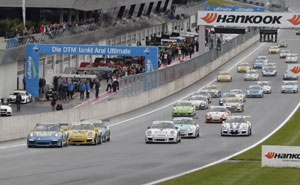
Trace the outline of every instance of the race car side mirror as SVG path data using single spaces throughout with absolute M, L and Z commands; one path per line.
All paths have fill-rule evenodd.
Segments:
M 248 122 L 247 120 L 247 124 L 250 124 L 249 120 Z

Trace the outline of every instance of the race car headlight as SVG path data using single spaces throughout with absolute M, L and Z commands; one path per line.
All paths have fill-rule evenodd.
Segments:
M 170 135 L 175 136 L 175 131 L 171 131 L 170 134 Z
M 32 133 L 30 133 L 30 137 L 34 137 L 34 134 Z
M 88 136 L 91 137 L 93 136 L 93 133 L 91 132 L 89 132 Z
M 193 109 L 194 108 L 189 108 L 188 111 L 188 113 L 192 113 Z
M 152 132 L 150 131 L 148 131 L 147 134 L 147 136 L 152 136 Z
M 195 130 L 196 128 L 196 126 L 192 125 L 190 128 L 190 130 Z
M 173 110 L 174 113 L 178 112 L 177 111 L 176 107 L 174 107 Z
M 247 128 L 248 127 L 245 123 L 242 128 Z

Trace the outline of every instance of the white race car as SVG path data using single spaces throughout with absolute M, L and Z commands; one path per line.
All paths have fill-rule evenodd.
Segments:
M 263 92 L 266 94 L 271 94 L 271 90 L 272 91 L 271 85 L 269 81 L 258 81 L 257 80 L 256 85 L 260 85 L 263 89 Z
M 246 95 L 244 91 L 240 89 L 232 89 L 231 88 L 230 93 L 233 93 L 237 95 L 237 97 L 239 97 L 243 99 L 243 102 L 246 102 Z
M 10 101 L 13 103 L 17 102 L 16 101 L 16 95 L 20 93 L 21 95 L 21 103 L 24 104 L 28 103 L 32 101 L 32 97 L 31 94 L 30 94 L 23 90 L 16 90 L 11 94 L 9 95 Z
M 231 113 L 225 106 L 210 106 L 208 111 L 205 116 L 205 122 L 208 123 L 217 122 L 221 123 L 221 122 L 226 120 L 229 115 L 230 117 Z
M 199 129 L 199 124 L 196 124 L 193 118 L 187 117 L 177 117 L 173 119 L 175 125 L 179 130 L 181 137 L 190 137 L 195 138 L 200 136 Z
M 290 55 L 286 57 L 285 62 L 288 63 L 298 63 L 298 54 L 290 54 Z
M 266 67 L 268 68 L 263 68 L 262 71 L 262 75 L 265 76 L 277 76 L 277 68 L 271 67 Z
M 221 136 L 230 136 L 234 135 L 239 136 L 248 136 L 252 135 L 252 126 L 250 121 L 246 120 L 246 117 L 248 116 L 231 116 L 225 121 L 224 121 L 221 127 Z
M 291 50 L 282 50 L 280 53 L 280 58 L 283 59 L 284 59 L 291 54 L 290 51 Z
M 145 131 L 145 142 L 148 143 L 176 143 L 181 142 L 181 137 L 179 131 L 179 130 L 175 125 L 173 121 L 154 121 L 151 126 Z
M 283 81 L 283 84 L 281 88 L 281 92 L 284 93 L 298 93 L 298 81 Z
M 3 116 L 12 116 L 12 108 L 8 105 L 0 105 L 0 115 Z
M 194 105 L 196 109 L 200 110 L 201 109 L 207 109 L 208 107 L 208 101 L 206 96 L 198 95 L 191 95 L 193 96 L 189 97 L 188 101 L 189 101 Z
M 258 75 L 257 70 L 249 70 L 245 73 L 247 74 L 244 74 L 244 79 L 245 81 L 252 80 L 257 81 L 259 78 L 259 73 Z

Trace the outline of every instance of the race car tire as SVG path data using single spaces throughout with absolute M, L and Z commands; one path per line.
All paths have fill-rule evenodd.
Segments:
M 232 82 L 232 78 L 230 78 L 230 82 Z
M 63 144 L 62 140 L 61 140 L 58 146 L 60 148 L 64 147 L 63 146 Z
M 110 141 L 110 134 L 107 139 L 107 141 Z
M 251 136 L 252 134 L 252 129 L 249 129 L 248 134 L 248 136 Z
M 33 146 L 27 145 L 27 148 L 33 148 Z
M 98 144 L 102 144 L 103 140 L 101 136 L 99 137 L 98 138 Z
M 94 138 L 94 142 L 91 144 L 96 145 L 98 144 L 98 139 L 96 138 L 98 138 L 97 134 Z

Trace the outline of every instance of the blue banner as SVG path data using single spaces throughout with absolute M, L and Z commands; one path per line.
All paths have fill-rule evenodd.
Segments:
M 39 97 L 39 55 L 44 54 L 69 55 L 93 55 L 126 56 L 138 56 L 145 57 L 145 72 L 149 72 L 153 71 L 158 70 L 158 47 L 136 47 L 114 46 L 103 46 L 81 45 L 58 45 L 36 44 L 27 44 L 26 72 L 26 88 L 27 92 L 31 94 L 34 97 Z
M 220 7 L 206 6 L 205 9 L 205 11 L 227 11 L 231 12 L 229 11 L 240 12 L 264 12 L 265 10 L 264 8 L 256 7 Z

